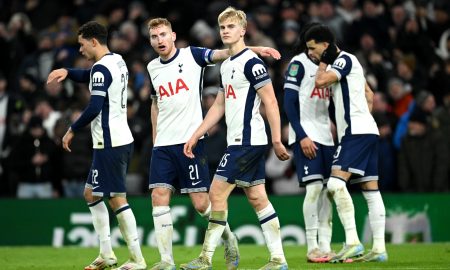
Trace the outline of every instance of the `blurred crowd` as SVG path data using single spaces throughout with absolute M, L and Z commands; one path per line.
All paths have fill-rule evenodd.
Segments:
M 150 115 L 150 82 L 145 65 L 156 56 L 149 43 L 146 20 L 156 17 L 167 17 L 172 23 L 173 29 L 177 34 L 177 47 L 196 46 L 218 48 L 222 46 L 218 33 L 217 15 L 229 5 L 245 10 L 248 20 L 246 44 L 250 46 L 269 46 L 278 49 L 282 55 L 282 60 L 264 59 L 269 67 L 278 100 L 282 109 L 284 72 L 293 55 L 299 33 L 306 22 L 315 21 L 328 25 L 336 33 L 338 47 L 356 55 L 365 69 L 367 81 L 375 92 L 373 113 L 380 130 L 380 186 L 383 191 L 402 192 L 449 192 L 450 181 L 450 0 L 274 0 L 191 0 L 117 1 L 95 0 L 5 0 L 0 3 L 0 196 L 25 198 L 80 197 L 91 162 L 92 146 L 89 127 L 77 134 L 72 145 L 72 153 L 64 152 L 61 147 L 61 139 L 69 125 L 78 117 L 89 101 L 90 95 L 87 84 L 78 84 L 67 80 L 61 83 L 46 84 L 47 76 L 52 69 L 67 67 L 89 68 L 93 63 L 85 59 L 78 53 L 77 34 L 78 27 L 89 20 L 95 20 L 109 27 L 109 48 L 124 57 L 130 71 L 128 94 L 128 120 L 135 139 L 135 150 L 127 182 L 130 194 L 147 194 L 148 170 L 152 150 Z M 267 162 L 268 190 L 276 194 L 300 193 L 292 161 L 281 163 L 269 152 Z M 212 174 L 226 146 L 224 123 L 210 130 L 207 149 Z M 206 111 L 212 103 L 218 90 L 219 65 L 206 68 L 204 79 L 203 105 Z M 287 134 L 287 119 L 282 111 L 283 133 Z

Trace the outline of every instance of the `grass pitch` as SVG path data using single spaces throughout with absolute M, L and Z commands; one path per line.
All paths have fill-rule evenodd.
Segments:
M 285 251 L 290 270 L 311 269 L 335 270 L 350 269 L 374 270 L 378 269 L 431 270 L 450 269 L 450 243 L 441 243 L 439 244 L 422 244 L 388 245 L 389 262 L 383 263 L 370 263 L 328 264 L 316 264 L 306 263 L 306 246 L 285 246 Z M 0 270 L 19 270 L 23 269 L 44 270 L 81 269 L 95 258 L 98 252 L 98 248 L 89 248 L 67 247 L 63 248 L 41 247 L 0 247 Z M 266 263 L 268 259 L 268 252 L 265 246 L 245 245 L 240 245 L 241 261 L 239 269 L 244 270 L 257 269 Z M 174 254 L 177 266 L 181 263 L 187 262 L 195 258 L 200 253 L 201 246 L 192 247 L 174 246 Z M 156 248 L 143 247 L 143 252 L 149 267 L 160 259 Z M 213 268 L 219 270 L 225 269 L 223 254 L 223 247 L 218 247 L 213 260 Z M 124 247 L 114 249 L 120 264 L 127 260 L 128 250 Z M 341 246 L 335 245 L 333 249 L 340 250 Z

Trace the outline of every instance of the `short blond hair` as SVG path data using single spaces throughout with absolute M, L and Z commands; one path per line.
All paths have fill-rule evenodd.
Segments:
M 218 23 L 220 24 L 224 22 L 225 20 L 229 19 L 237 21 L 243 28 L 246 28 L 247 24 L 246 15 L 242 10 L 238 10 L 231 6 L 230 6 L 224 10 L 218 17 Z
M 171 23 L 165 18 L 153 18 L 155 19 L 151 19 L 147 24 L 148 30 L 149 30 L 153 28 L 157 28 L 157 27 L 162 25 L 166 26 L 171 29 L 172 29 Z

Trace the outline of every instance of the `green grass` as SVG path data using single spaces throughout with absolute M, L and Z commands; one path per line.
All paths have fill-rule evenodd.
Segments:
M 306 246 L 285 246 L 285 251 L 290 270 L 299 269 L 321 269 L 326 270 L 331 269 L 335 270 L 346 269 L 403 269 L 407 270 L 434 269 L 450 269 L 450 244 L 440 243 L 442 244 L 422 244 L 388 245 L 389 261 L 385 263 L 335 264 L 307 264 L 305 258 Z M 98 248 L 89 248 L 67 247 L 63 248 L 41 247 L 0 247 L 0 270 L 43 269 L 47 270 L 56 269 L 81 269 L 97 256 Z M 240 245 L 241 258 L 240 269 L 257 269 L 266 263 L 268 259 L 268 252 L 265 246 Z M 200 252 L 201 246 L 192 247 L 174 246 L 174 254 L 177 265 L 194 259 Z M 156 248 L 143 247 L 143 252 L 149 266 L 158 261 L 159 256 Z M 220 270 L 225 269 L 223 255 L 223 247 L 218 247 L 213 260 L 214 269 Z M 124 262 L 128 255 L 126 247 L 114 249 L 120 263 Z M 340 246 L 336 245 L 334 250 L 338 250 Z

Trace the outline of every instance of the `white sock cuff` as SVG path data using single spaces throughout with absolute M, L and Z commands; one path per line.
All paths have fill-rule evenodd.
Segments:
M 273 218 L 277 218 L 277 215 L 271 203 L 269 203 L 265 208 L 257 212 L 257 215 L 261 225 L 273 219 Z
M 106 205 L 103 200 L 104 199 L 97 199 L 99 200 L 89 203 L 87 203 L 88 207 L 94 207 L 98 205 L 103 205 L 107 206 Z
M 379 190 L 362 190 L 362 193 L 364 197 L 366 200 L 370 200 L 378 197 L 381 197 L 381 194 Z
M 170 207 L 168 206 L 154 206 L 152 210 L 152 216 L 154 217 L 158 217 L 164 215 L 168 213 L 170 213 Z
M 309 192 L 320 192 L 322 190 L 323 186 L 322 182 L 318 181 L 316 181 L 306 185 L 306 191 Z
M 203 218 L 209 219 L 209 218 L 211 211 L 211 204 L 210 202 L 206 210 L 202 213 L 203 212 L 198 212 L 200 216 L 205 217 Z
M 126 210 L 130 210 L 131 212 L 131 209 L 129 205 L 128 204 L 124 204 L 126 205 L 123 205 L 119 208 L 115 210 L 115 215 L 118 216 L 122 213 L 126 211 Z

